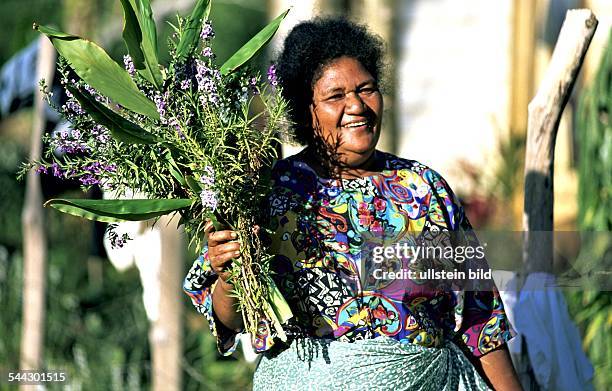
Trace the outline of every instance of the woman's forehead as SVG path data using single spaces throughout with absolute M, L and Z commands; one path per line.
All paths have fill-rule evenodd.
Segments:
M 363 65 L 360 61 L 351 57 L 341 57 L 331 62 L 324 67 L 320 76 L 314 85 L 314 89 L 320 92 L 328 90 L 341 89 L 347 87 L 355 87 L 370 82 L 377 82 L 369 71 Z

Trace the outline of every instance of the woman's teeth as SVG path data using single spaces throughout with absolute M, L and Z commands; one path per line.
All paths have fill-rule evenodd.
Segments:
M 345 127 L 351 128 L 353 127 L 357 127 L 366 125 L 369 123 L 366 121 L 359 121 L 361 122 L 356 122 L 345 125 Z

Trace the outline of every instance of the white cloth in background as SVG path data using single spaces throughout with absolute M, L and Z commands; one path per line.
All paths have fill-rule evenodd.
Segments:
M 537 381 L 543 390 L 567 391 L 582 390 L 592 390 L 593 367 L 582 350 L 580 333 L 568 313 L 566 302 L 562 293 L 556 286 L 555 276 L 547 273 L 532 273 L 527 278 L 517 298 L 516 279 L 506 279 L 505 283 L 500 284 L 500 293 L 511 323 L 519 335 L 515 339 L 517 343 L 508 345 L 511 353 L 520 353 L 520 336 L 526 340 L 529 359 Z
M 161 232 L 157 227 L 142 229 L 142 222 L 123 222 L 117 224 L 116 232 L 120 235 L 127 232 L 131 239 L 121 248 L 112 248 L 106 232 L 104 238 L 104 246 L 108 257 L 110 261 L 117 270 L 123 271 L 135 264 L 138 269 L 143 289 L 143 300 L 146 314 L 149 321 L 154 322 L 159 318 L 159 310 L 161 278 Z

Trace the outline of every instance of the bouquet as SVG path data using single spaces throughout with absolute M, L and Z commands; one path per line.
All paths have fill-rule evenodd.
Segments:
M 44 26 L 34 25 L 35 29 L 47 35 L 59 53 L 58 63 L 62 86 L 68 98 L 65 104 L 54 108 L 70 123 L 70 129 L 47 137 L 49 147 L 41 161 L 28 163 L 22 172 L 32 169 L 58 177 L 79 181 L 85 189 L 96 184 L 120 198 L 132 192 L 146 195 L 147 199 L 52 199 L 45 204 L 61 211 L 89 219 L 110 223 L 157 218 L 168 213 L 179 213 L 191 243 L 201 248 L 206 218 L 212 220 L 217 229 L 225 226 L 237 231 L 241 245 L 241 256 L 235 260 L 231 276 L 246 330 L 255 334 L 261 319 L 268 319 L 281 339 L 287 338 L 281 326 L 293 315 L 270 277 L 269 262 L 271 258 L 253 228 L 260 217 L 261 205 L 268 191 L 269 172 L 275 158 L 278 136 L 283 128 L 287 106 L 280 94 L 272 66 L 265 80 L 246 63 L 262 49 L 275 33 L 287 11 L 279 16 L 257 34 L 222 65 L 217 65 L 210 44 L 215 35 L 208 17 L 211 5 L 209 0 L 197 0 L 190 17 L 178 17 L 174 35 L 169 41 L 170 62 L 166 68 L 159 64 L 156 28 L 148 0 L 121 0 L 125 18 L 123 37 L 128 50 L 122 67 L 110 58 L 104 50 L 93 42 Z M 50 93 L 43 80 L 41 86 L 51 104 Z M 126 239 L 115 234 L 119 242 Z

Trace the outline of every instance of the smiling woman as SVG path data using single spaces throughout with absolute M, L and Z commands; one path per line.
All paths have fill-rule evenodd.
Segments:
M 490 279 L 465 282 L 458 278 L 439 280 L 410 278 L 393 280 L 378 277 L 381 266 L 397 273 L 434 269 L 441 272 L 472 270 L 476 260 L 397 256 L 374 262 L 371 249 L 411 243 L 423 247 L 478 246 L 478 241 L 455 195 L 441 176 L 423 164 L 375 150 L 380 135 L 383 100 L 379 87 L 383 53 L 381 40 L 369 33 L 365 27 L 336 18 L 311 20 L 297 25 L 287 37 L 278 62 L 277 74 L 284 97 L 288 100 L 295 125 L 295 138 L 307 147 L 300 153 L 275 163 L 268 203 L 267 242 L 271 243 L 273 278 L 295 315 L 286 326 L 288 341 L 282 342 L 262 318 L 258 333 L 252 336 L 253 346 L 262 356 L 254 377 L 254 390 L 317 389 L 441 390 L 520 389 L 505 344 L 513 335 L 497 290 Z M 241 246 L 232 231 L 215 231 L 209 226 L 208 246 L 186 277 L 185 287 L 199 311 L 208 317 L 222 354 L 232 354 L 237 334 L 243 330 L 241 316 L 235 310 L 227 271 Z M 479 267 L 486 270 L 486 261 L 480 259 Z

